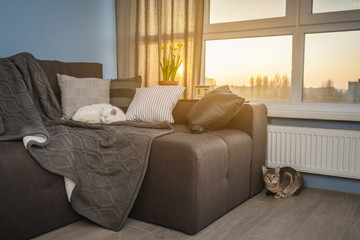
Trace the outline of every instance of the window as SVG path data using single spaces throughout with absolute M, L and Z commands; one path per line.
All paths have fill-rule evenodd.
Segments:
M 358 0 L 313 0 L 312 7 L 312 13 L 316 13 L 335 12 L 342 11 L 355 10 L 360 9 L 360 1 Z
M 292 47 L 292 36 L 277 36 L 275 37 L 243 38 L 238 39 L 206 41 L 206 49 L 205 84 L 218 86 L 229 85 L 233 92 L 251 99 L 261 99 L 290 101 L 291 69 Z
M 208 0 L 206 5 L 203 35 L 204 43 L 202 84 L 218 86 L 228 84 L 233 91 L 251 101 L 259 101 L 267 104 L 269 116 L 322 119 L 360 121 L 360 44 L 360 0 L 345 0 L 341 1 L 331 0 L 284 0 L 262 1 Z
M 248 20 L 262 19 L 278 17 L 284 17 L 286 12 L 286 0 L 254 0 L 250 1 L 246 0 L 210 0 L 210 24 L 228 22 L 232 22 Z
M 360 31 L 347 31 L 345 32 L 317 33 L 305 35 L 305 50 L 303 96 L 303 100 L 307 102 L 337 102 L 360 103 L 360 75 Z

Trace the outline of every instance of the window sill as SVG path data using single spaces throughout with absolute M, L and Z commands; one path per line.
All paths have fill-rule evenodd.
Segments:
M 268 116 L 271 117 L 285 118 L 308 119 L 326 120 L 349 121 L 360 122 L 360 104 L 325 103 L 295 103 L 285 102 L 265 101 L 261 101 L 253 100 L 249 102 L 262 102 L 267 106 L 268 110 Z

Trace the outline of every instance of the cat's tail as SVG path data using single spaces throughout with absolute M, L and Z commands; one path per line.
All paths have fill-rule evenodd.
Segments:
M 300 174 L 302 173 L 297 172 L 296 174 L 296 178 L 298 179 L 300 187 L 299 185 L 298 189 L 294 192 L 294 196 L 295 195 L 301 194 L 300 193 L 304 187 L 304 180 L 302 175 Z

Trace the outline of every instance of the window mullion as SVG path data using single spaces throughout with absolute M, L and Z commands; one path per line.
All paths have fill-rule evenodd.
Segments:
M 304 56 L 305 39 L 305 35 L 302 29 L 299 25 L 300 25 L 300 3 L 301 2 L 297 1 L 296 22 L 296 26 L 293 33 L 293 41 L 292 52 L 293 50 L 292 59 L 292 73 L 291 80 L 292 78 L 291 87 L 291 104 L 300 104 L 302 101 L 303 90 L 302 86 L 303 78 Z
M 301 31 L 302 30 L 296 29 L 293 36 L 293 45 L 292 66 L 292 75 L 291 102 L 295 104 L 301 103 L 302 99 L 302 87 L 304 60 L 305 34 Z

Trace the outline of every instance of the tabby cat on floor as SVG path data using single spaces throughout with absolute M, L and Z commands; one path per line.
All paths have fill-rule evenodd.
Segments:
M 265 182 L 265 186 L 267 190 L 267 195 L 275 195 L 274 198 L 284 198 L 289 197 L 293 195 L 298 195 L 303 187 L 304 183 L 302 175 L 294 169 L 290 167 L 277 167 L 273 169 L 267 167 L 263 165 L 262 168 L 263 174 L 263 178 Z

